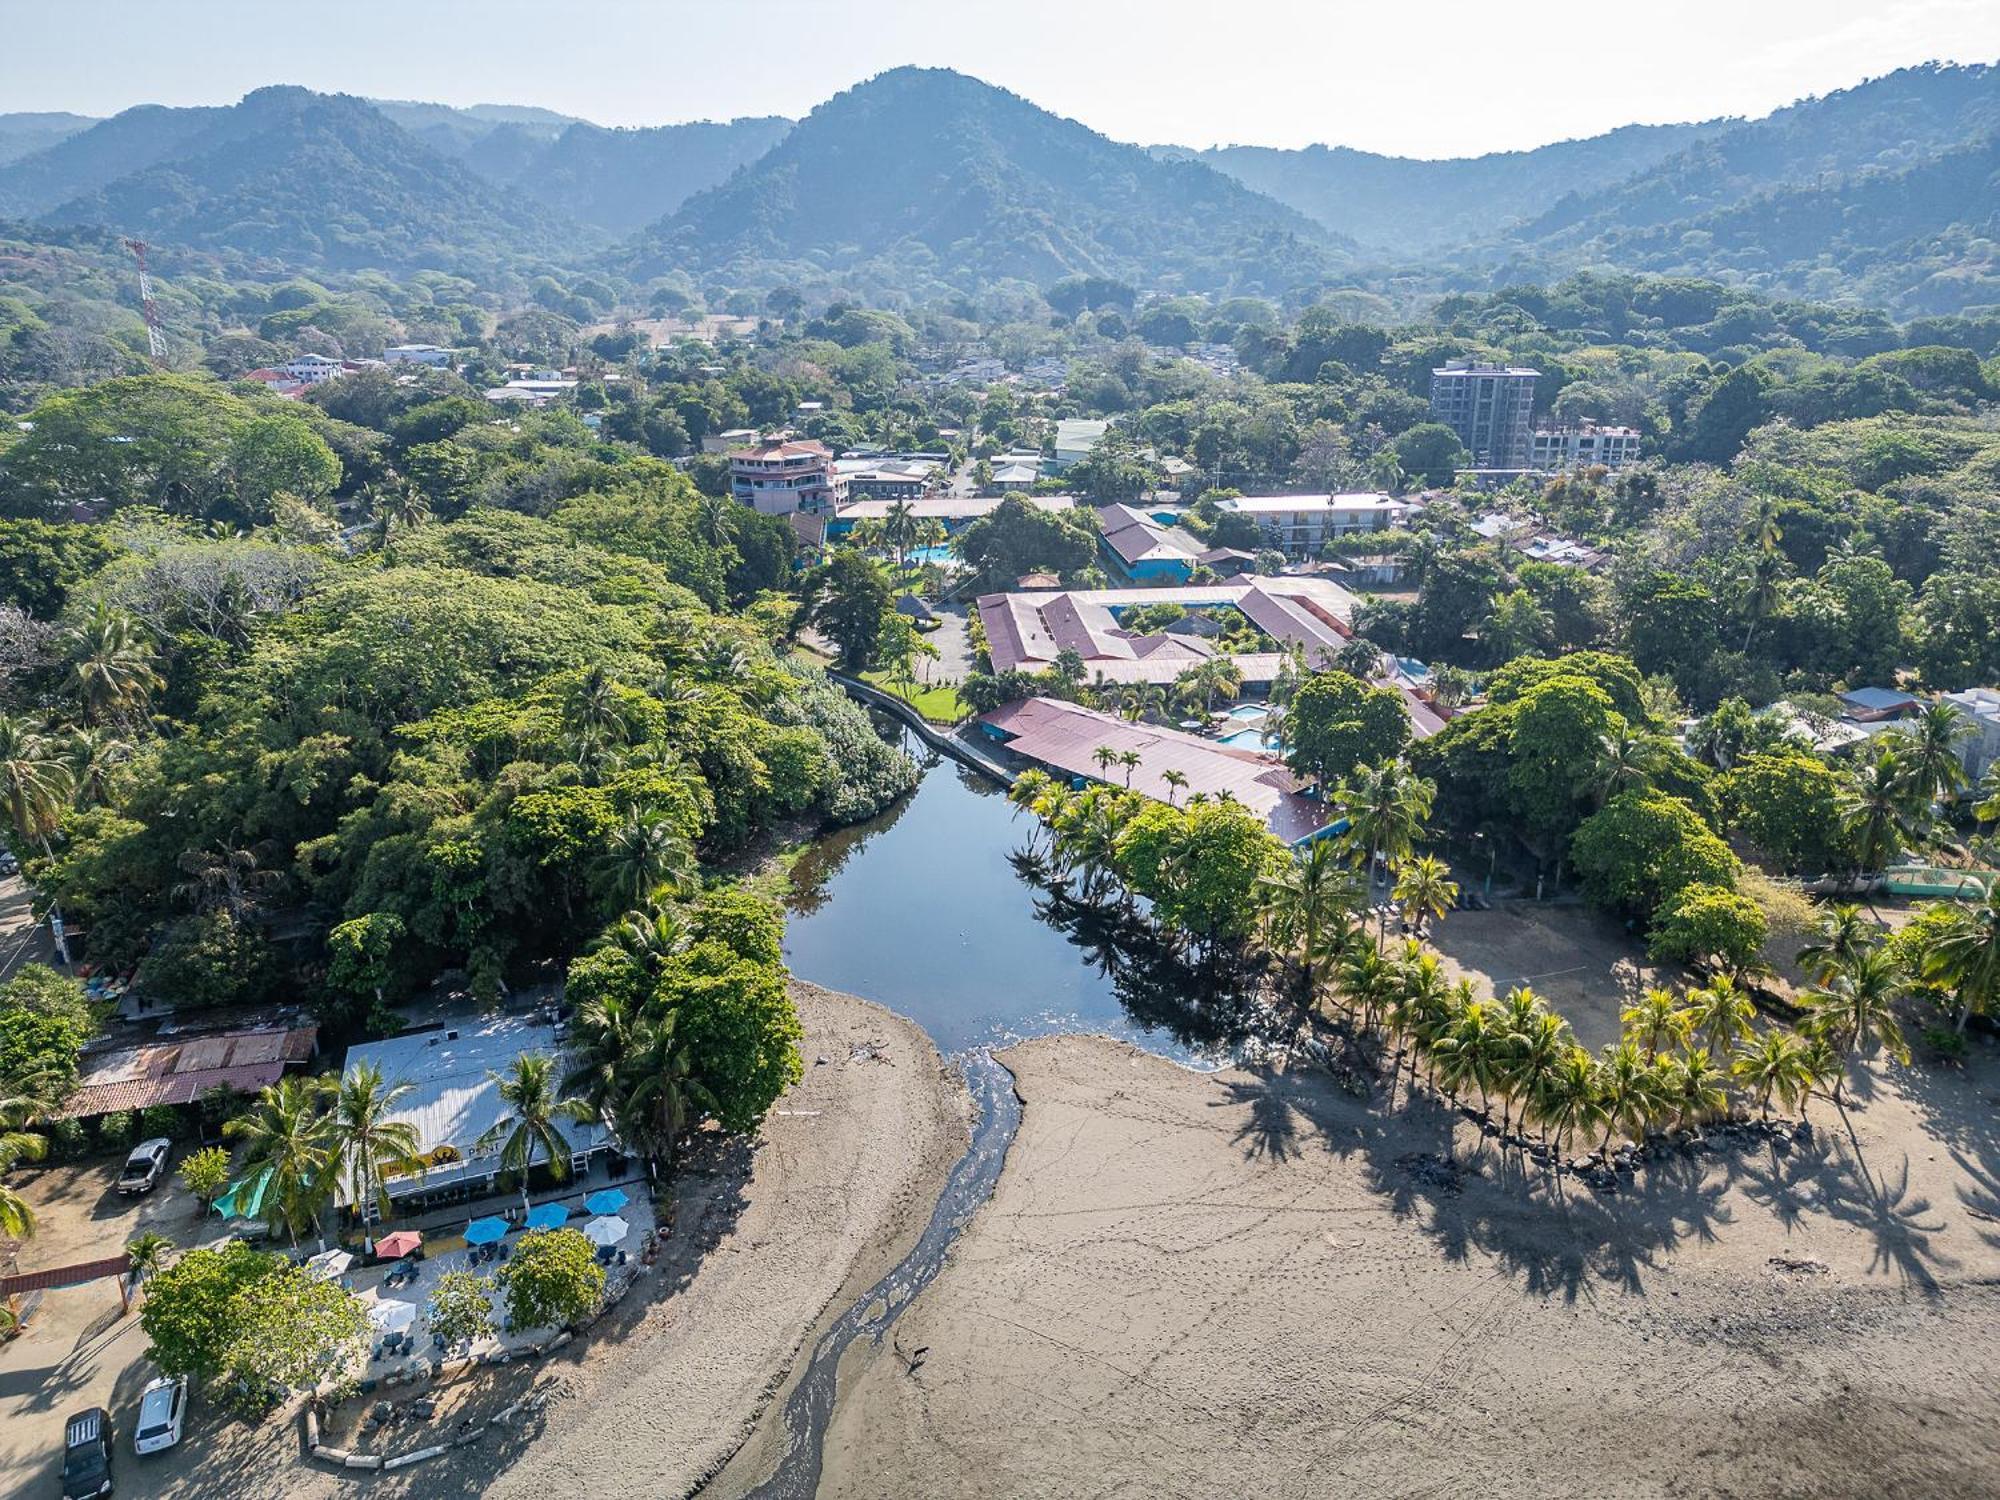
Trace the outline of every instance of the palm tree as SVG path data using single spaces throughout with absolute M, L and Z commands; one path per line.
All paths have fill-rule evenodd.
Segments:
M 1906 979 L 1897 958 L 1885 947 L 1877 946 L 1861 951 L 1842 963 L 1830 981 L 1807 998 L 1809 1027 L 1824 1034 L 1846 1064 L 1850 1064 L 1871 1038 L 1899 1061 L 1907 1062 L 1910 1055 L 1892 1007 L 1906 987 Z M 1835 1096 L 1838 1100 L 1841 1084 L 1836 1084 Z
M 36 1216 L 26 1197 L 0 1179 L 0 1234 L 20 1241 L 33 1236 L 37 1226 Z M 39 1160 L 46 1152 L 46 1142 L 40 1135 L 9 1127 L 0 1136 L 0 1178 L 20 1160 Z
M 1175 802 L 1175 794 L 1186 789 L 1189 783 L 1188 778 L 1183 772 L 1170 767 L 1162 771 L 1161 779 L 1169 789 L 1168 802 L 1171 807 Z
M 1874 753 L 1840 794 L 1838 806 L 1843 825 L 1854 841 L 1856 856 L 1854 875 L 1857 883 L 1864 872 L 1886 868 L 1916 836 L 1913 780 L 1909 762 L 1885 734 Z
M 1394 863 L 1408 857 L 1428 818 L 1435 795 L 1435 784 L 1410 773 L 1397 760 L 1362 768 L 1353 782 L 1336 786 L 1332 799 L 1349 821 L 1346 838 L 1371 879 L 1379 857 Z M 1386 920 L 1381 940 L 1386 943 Z
M 635 810 L 623 825 L 611 834 L 606 851 L 598 861 L 597 874 L 605 890 L 631 907 L 646 904 L 664 888 L 685 888 L 697 877 L 698 868 L 690 842 L 666 819 L 647 816 L 643 810 Z
M 915 542 L 920 526 L 911 503 L 903 498 L 891 502 L 883 519 L 882 526 L 883 539 L 895 550 L 898 572 L 905 566 L 907 548 Z
M 1455 1090 L 1469 1083 L 1478 1089 L 1482 1116 L 1488 1112 L 1490 1091 L 1502 1077 L 1504 1057 L 1512 1041 L 1493 1002 L 1474 999 L 1458 1016 L 1455 1022 L 1434 1046 L 1440 1074 L 1447 1087 Z
M 1599 808 L 1623 790 L 1650 785 L 1652 775 L 1659 763 L 1658 751 L 1646 735 L 1622 726 L 1601 738 L 1590 781 Z
M 16 832 L 27 842 L 42 844 L 46 852 L 48 836 L 56 829 L 70 803 L 74 788 L 72 773 L 58 746 L 25 718 L 0 713 L 0 797 L 4 797 L 8 816 Z
M 1100 779 L 1108 779 L 1108 768 L 1119 761 L 1120 751 L 1108 745 L 1099 745 L 1092 751 L 1091 758 L 1099 769 Z
M 1747 655 L 1758 626 L 1778 604 L 1781 597 L 1780 586 L 1783 567 L 1782 561 L 1774 552 L 1760 556 L 1752 563 L 1743 580 L 1743 600 L 1748 618 L 1742 649 Z
M 1708 986 L 1688 992 L 1686 1010 L 1691 1038 L 1707 1048 L 1711 1055 L 1719 1058 L 1731 1055 L 1739 1043 L 1752 1037 L 1755 1008 L 1748 995 L 1739 989 L 1730 976 L 1717 976 Z
M 371 1208 L 386 1217 L 391 1207 L 385 1176 L 387 1170 L 411 1166 L 421 1146 L 417 1129 L 412 1123 L 388 1118 L 398 1102 L 414 1088 L 408 1080 L 389 1085 L 376 1062 L 364 1061 L 355 1065 L 340 1081 L 333 1108 L 333 1165 L 337 1172 L 345 1171 L 348 1198 L 364 1227 L 364 1249 L 372 1255 Z
M 635 1078 L 619 1117 L 620 1132 L 646 1154 L 649 1163 L 657 1158 L 671 1167 L 696 1111 L 712 1112 L 718 1107 L 716 1099 L 697 1075 L 692 1048 L 678 1030 L 679 1011 L 668 1009 L 644 1022 L 637 1035 L 633 1066 Z
M 1651 988 L 1633 1005 L 1620 1012 L 1620 1020 L 1625 1037 L 1642 1045 L 1649 1059 L 1685 1044 L 1693 1030 L 1693 1014 L 1681 1007 L 1672 992 L 1663 988 Z
M 1598 1070 L 1600 1097 L 1604 1112 L 1605 1133 L 1600 1149 L 1607 1167 L 1610 1163 L 1610 1142 L 1613 1130 L 1622 1126 L 1631 1140 L 1641 1140 L 1663 1104 L 1665 1093 L 1663 1078 L 1655 1063 L 1630 1040 L 1605 1048 Z
M 1133 771 L 1142 763 L 1142 756 L 1135 750 L 1128 749 L 1120 752 L 1118 756 L 1118 764 L 1124 769 L 1124 785 L 1129 791 Z
M 175 1248 L 172 1240 L 164 1234 L 151 1230 L 144 1230 L 126 1244 L 130 1271 L 139 1277 L 142 1284 L 164 1270 L 169 1256 Z
M 1974 727 L 1973 721 L 1951 704 L 1940 700 L 1931 703 L 1892 730 L 1904 744 L 1903 751 L 1913 788 L 1922 793 L 1924 802 L 1943 799 L 1967 786 L 1968 779 L 1959 749 Z
M 431 519 L 431 508 L 423 493 L 408 483 L 399 483 L 377 494 L 374 506 L 378 537 L 385 554 L 393 558 L 392 543 L 396 533 L 416 530 Z
M 1514 1045 L 1506 1060 L 1505 1091 L 1523 1102 L 1523 1124 L 1536 1115 L 1538 1105 L 1575 1041 L 1564 1018 L 1541 1007 L 1540 999 L 1530 991 L 1520 990 L 1510 993 L 1509 1000 L 1524 994 L 1532 1003 L 1530 1015 L 1513 1029 Z
M 88 617 L 69 632 L 65 642 L 71 665 L 64 685 L 78 697 L 90 722 L 143 710 L 150 697 L 165 684 L 153 665 L 152 647 L 134 618 L 99 600 Z
M 1585 1048 L 1572 1044 L 1550 1071 L 1540 1095 L 1532 1105 L 1545 1130 L 1551 1129 L 1559 1151 L 1565 1138 L 1581 1133 L 1587 1140 L 1606 1116 L 1599 1065 Z
M 1459 886 L 1449 878 L 1448 868 L 1440 858 L 1429 854 L 1398 862 L 1394 868 L 1395 878 L 1392 899 L 1420 935 L 1433 917 L 1440 918 L 1452 909 L 1459 895 Z
M 320 1211 L 331 1198 L 336 1177 L 332 1156 L 332 1121 L 325 1108 L 328 1092 L 325 1080 L 289 1075 L 261 1090 L 248 1113 L 225 1122 L 224 1134 L 245 1141 L 244 1169 L 264 1175 L 267 1218 L 273 1227 L 283 1226 L 296 1249 L 300 1229 L 309 1224 L 318 1232 Z
M 1349 919 L 1360 896 L 1354 878 L 1332 842 L 1321 838 L 1297 852 L 1282 873 L 1258 880 L 1266 899 L 1266 931 L 1275 948 L 1298 962 L 1305 1001 L 1311 1005 L 1321 966 L 1336 959 L 1345 949 Z
M 1738 1052 L 1731 1065 L 1732 1075 L 1757 1094 L 1763 1118 L 1768 1119 L 1774 1097 L 1788 1107 L 1797 1102 L 1803 1089 L 1810 1086 L 1810 1073 L 1803 1045 L 1798 1037 L 1788 1031 L 1773 1028 L 1762 1033 Z
M 75 804 L 82 810 L 107 805 L 118 781 L 118 768 L 131 758 L 132 745 L 105 728 L 87 727 L 72 730 L 64 740 L 62 749 L 69 766 Z
M 1861 907 L 1853 903 L 1837 903 L 1817 917 L 1815 939 L 1798 949 L 1797 961 L 1801 969 L 1816 983 L 1825 983 L 1846 963 L 1879 940 L 1876 924 L 1863 915 Z
M 1490 613 L 1478 629 L 1481 637 L 1495 663 L 1503 663 L 1534 649 L 1548 639 L 1553 627 L 1553 615 L 1524 588 L 1517 588 L 1494 596 L 1490 602 Z
M 557 1121 L 587 1119 L 588 1110 L 582 1101 L 561 1099 L 555 1058 L 545 1053 L 524 1053 L 516 1057 L 506 1073 L 490 1075 L 505 1110 L 475 1144 L 483 1149 L 498 1143 L 502 1170 L 518 1175 L 524 1212 L 529 1207 L 528 1184 L 529 1170 L 539 1155 L 557 1181 L 568 1178 L 571 1145 Z
M 1728 1070 L 1714 1062 L 1707 1048 L 1696 1047 L 1665 1063 L 1664 1099 L 1674 1108 L 1683 1127 L 1697 1129 L 1727 1108 Z
M 1922 961 L 1925 978 L 1950 985 L 1959 1003 L 1955 1030 L 1962 1035 L 1970 1014 L 1989 1014 L 2000 995 L 2000 882 L 1996 882 L 1983 904 L 1955 907 L 1948 926 L 1939 934 Z
M 1375 677 L 1383 654 L 1379 646 L 1363 637 L 1357 636 L 1348 640 L 1336 653 L 1333 664 L 1335 668 L 1365 682 Z

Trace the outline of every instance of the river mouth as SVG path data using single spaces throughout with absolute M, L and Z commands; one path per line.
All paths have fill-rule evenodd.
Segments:
M 1042 877 L 1030 855 L 1032 819 L 1012 806 L 997 783 L 911 738 L 902 743 L 926 770 L 917 788 L 877 818 L 823 836 L 794 863 L 785 946 L 787 965 L 804 980 L 871 999 L 919 1023 L 948 1057 L 1058 1032 L 1105 1034 L 1198 1068 L 1222 1067 L 1254 1036 L 1260 1015 L 1250 979 L 1224 965 L 1193 960 L 1158 939 L 1141 915 L 1115 905 L 1084 904 Z

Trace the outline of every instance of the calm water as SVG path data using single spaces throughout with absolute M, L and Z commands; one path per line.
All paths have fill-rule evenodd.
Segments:
M 1062 1030 L 1110 1034 L 1187 1061 L 1218 1056 L 1240 1040 L 1246 1016 L 1228 985 L 1134 941 L 1130 922 L 1053 898 L 1017 872 L 1012 856 L 1027 843 L 1032 821 L 1011 807 L 999 786 L 913 742 L 904 745 L 928 768 L 916 791 L 876 820 L 831 834 L 798 861 L 785 947 L 788 963 L 800 978 L 875 1000 L 920 1023 L 946 1053 Z

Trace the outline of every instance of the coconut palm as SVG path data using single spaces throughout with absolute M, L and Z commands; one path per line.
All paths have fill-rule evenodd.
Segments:
M 1667 1090 L 1659 1067 L 1629 1039 L 1604 1049 L 1598 1069 L 1600 1099 L 1604 1112 L 1605 1133 L 1599 1148 L 1607 1165 L 1610 1161 L 1610 1143 L 1613 1131 L 1621 1126 L 1633 1141 L 1641 1140 L 1663 1106 Z
M 1562 1017 L 1540 1007 L 1539 998 L 1524 990 L 1515 993 L 1527 993 L 1537 1006 L 1524 1024 L 1514 1027 L 1514 1046 L 1506 1061 L 1505 1092 L 1522 1100 L 1524 1125 L 1531 1117 L 1544 1120 L 1544 1142 L 1546 1138 L 1546 1118 L 1539 1114 L 1538 1101 L 1543 1099 L 1575 1043 L 1567 1022 Z
M 1910 1054 L 1894 1012 L 1894 1003 L 1906 988 L 1906 978 L 1898 959 L 1886 948 L 1878 945 L 1861 951 L 1842 963 L 1831 979 L 1807 998 L 1808 1026 L 1826 1037 L 1845 1064 L 1850 1064 L 1870 1042 L 1876 1043 L 1899 1061 L 1907 1062 Z M 1841 1083 L 1835 1083 L 1835 1098 L 1839 1098 Z
M 1590 776 L 1590 786 L 1599 807 L 1621 791 L 1650 785 L 1652 775 L 1659 763 L 1659 754 L 1653 743 L 1643 734 L 1624 725 L 1600 738 L 1597 754 Z
M 545 1053 L 518 1054 L 505 1073 L 490 1074 L 504 1112 L 475 1142 L 482 1149 L 498 1144 L 501 1169 L 518 1176 L 524 1212 L 529 1207 L 528 1184 L 529 1170 L 538 1159 L 546 1163 L 552 1176 L 561 1181 L 568 1177 L 571 1146 L 558 1121 L 588 1119 L 588 1110 L 583 1101 L 562 1099 L 555 1058 Z
M 1330 840 L 1321 839 L 1296 852 L 1290 863 L 1278 874 L 1261 877 L 1258 883 L 1265 902 L 1265 932 L 1274 949 L 1297 962 L 1306 1005 L 1311 1005 L 1322 969 L 1344 952 L 1351 918 L 1361 894 L 1352 872 Z
M 1760 1034 L 1738 1051 L 1731 1065 L 1731 1073 L 1743 1086 L 1756 1094 L 1763 1117 L 1768 1120 L 1774 1098 L 1789 1107 L 1797 1101 L 1810 1079 L 1804 1047 L 1800 1039 L 1790 1032 L 1773 1028 Z
M 69 766 L 75 804 L 82 809 L 104 806 L 109 802 L 119 779 L 119 768 L 131 759 L 133 745 L 101 726 L 73 729 L 62 741 L 62 752 Z
M 1742 594 L 1747 620 L 1742 650 L 1747 654 L 1758 626 L 1780 602 L 1783 565 L 1781 558 L 1774 554 L 1767 554 L 1757 558 L 1746 571 L 1741 582 Z
M 1697 1129 L 1727 1109 L 1728 1070 L 1716 1063 L 1707 1048 L 1696 1047 L 1664 1062 L 1662 1070 L 1663 1102 L 1673 1109 L 1682 1127 Z
M 1411 1082 L 1415 1083 L 1418 1057 L 1432 1057 L 1432 1049 L 1469 998 L 1458 1000 L 1436 954 L 1422 951 L 1393 965 L 1393 987 L 1389 1007 L 1389 1023 L 1408 1046 Z M 1361 945 L 1352 951 L 1364 968 L 1382 962 L 1372 947 Z M 1399 1065 L 1403 1057 L 1400 1049 L 1396 1061 Z
M 1531 1103 L 1532 1110 L 1546 1132 L 1551 1132 L 1559 1150 L 1565 1139 L 1579 1134 L 1588 1140 L 1606 1115 L 1598 1063 L 1585 1048 L 1573 1044 L 1563 1053 L 1549 1073 L 1539 1094 Z
M 37 1218 L 26 1197 L 0 1179 L 0 1234 L 20 1241 L 31 1237 L 37 1229 Z M 11 1128 L 0 1134 L 0 1178 L 21 1160 L 39 1160 L 46 1152 L 45 1140 L 36 1134 Z
M 1506 1054 L 1512 1049 L 1512 1039 L 1494 1002 L 1476 999 L 1464 1008 L 1448 1031 L 1438 1039 L 1434 1048 L 1439 1074 L 1446 1087 L 1455 1091 L 1468 1085 L 1478 1088 L 1481 1115 L 1488 1113 L 1490 1092 L 1505 1074 Z
M 1690 1038 L 1708 1049 L 1713 1057 L 1729 1057 L 1738 1045 L 1753 1035 L 1754 1004 L 1729 975 L 1715 977 L 1708 986 L 1690 991 L 1685 998 Z
M 75 788 L 71 769 L 61 752 L 61 747 L 25 718 L 0 713 L 0 798 L 4 798 L 8 817 L 16 833 L 26 842 L 42 844 L 46 851 L 48 836 L 55 830 L 70 803 Z
M 697 1075 L 693 1049 L 678 1027 L 680 1012 L 665 1008 L 659 1015 L 646 1018 L 637 1032 L 631 1070 L 634 1078 L 618 1120 L 621 1134 L 652 1162 L 657 1159 L 671 1167 L 696 1111 L 711 1112 L 718 1108 L 715 1097 Z
M 663 889 L 683 889 L 695 880 L 698 870 L 691 843 L 665 819 L 636 810 L 610 836 L 607 849 L 598 861 L 597 874 L 604 890 L 630 907 L 649 903 Z
M 169 1236 L 152 1230 L 145 1230 L 126 1243 L 130 1271 L 137 1275 L 142 1284 L 157 1275 L 166 1268 L 167 1262 L 175 1247 Z
M 165 683 L 153 666 L 154 650 L 143 630 L 131 616 L 99 600 L 88 616 L 68 632 L 64 642 L 70 665 L 64 686 L 81 701 L 87 718 L 94 723 L 143 711 L 150 699 Z
M 1962 1035 L 1970 1014 L 1990 1014 L 2000 995 L 2000 882 L 1996 882 L 1983 904 L 1955 907 L 1949 924 L 1939 933 L 1922 962 L 1925 978 L 1949 985 L 1959 1002 L 1955 1030 Z
M 898 572 L 905 566 L 907 549 L 915 543 L 921 525 L 910 501 L 898 499 L 891 502 L 882 521 L 881 532 L 883 539 L 895 552 Z
M 1432 918 L 1440 918 L 1452 909 L 1458 899 L 1459 885 L 1449 878 L 1448 867 L 1433 854 L 1400 861 L 1394 868 L 1395 878 L 1392 899 L 1418 933 L 1422 933 Z
M 1917 811 L 1913 789 L 1915 784 L 1909 761 L 1886 734 L 1839 796 L 1838 807 L 1842 823 L 1856 848 L 1855 878 L 1888 865 L 1917 837 Z
M 1938 699 L 1890 730 L 1901 742 L 1913 787 L 1928 801 L 1945 798 L 1967 786 L 1968 779 L 1960 754 L 1961 747 L 1975 727 L 1971 718 L 1951 704 Z
M 1801 969 L 1816 983 L 1825 983 L 1846 963 L 1878 941 L 1879 929 L 1856 903 L 1838 903 L 1820 913 L 1817 919 L 1814 940 L 1798 949 L 1797 961 Z
M 390 1171 L 411 1166 L 421 1146 L 417 1129 L 411 1122 L 390 1118 L 394 1108 L 414 1087 L 408 1080 L 389 1084 L 377 1063 L 365 1061 L 355 1064 L 341 1080 L 333 1103 L 332 1152 L 334 1169 L 345 1177 L 348 1200 L 364 1224 L 364 1248 L 372 1254 L 372 1236 L 367 1229 L 372 1209 L 386 1216 L 391 1208 L 385 1176 Z
M 1655 1058 L 1686 1043 L 1693 1030 L 1693 1015 L 1681 1006 L 1671 991 L 1661 988 L 1650 988 L 1637 1002 L 1621 1011 L 1620 1020 L 1624 1036 L 1643 1047 L 1648 1058 Z
M 395 534 L 416 530 L 428 522 L 432 514 L 429 502 L 420 490 L 407 483 L 398 483 L 376 493 L 373 506 L 379 543 L 387 554 L 390 550 Z
M 325 1081 L 290 1074 L 261 1090 L 248 1113 L 225 1122 L 224 1133 L 245 1143 L 242 1165 L 250 1175 L 263 1175 L 267 1222 L 274 1228 L 283 1227 L 295 1249 L 301 1229 L 309 1225 L 318 1232 L 320 1212 L 331 1199 L 336 1178 L 332 1155 L 332 1121 L 327 1112 L 328 1089 Z

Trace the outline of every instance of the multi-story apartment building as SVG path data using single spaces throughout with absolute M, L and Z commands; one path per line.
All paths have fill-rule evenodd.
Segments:
M 1549 473 L 1561 473 L 1597 466 L 1613 469 L 1638 461 L 1640 454 L 1640 435 L 1635 429 L 1585 423 L 1575 426 L 1556 426 L 1538 429 L 1531 436 L 1530 467 Z
M 1218 501 L 1219 510 L 1245 515 L 1256 521 L 1267 544 L 1293 557 L 1314 557 L 1328 539 L 1358 532 L 1386 529 L 1397 524 L 1419 508 L 1416 504 L 1380 494 L 1353 493 L 1239 497 Z
M 822 443 L 808 441 L 766 442 L 729 455 L 732 493 L 737 500 L 766 515 L 784 515 L 796 512 L 831 512 L 844 498 L 844 484 L 834 470 L 832 455 Z
M 1430 401 L 1432 419 L 1451 428 L 1471 455 L 1471 468 L 1493 470 L 1525 469 L 1529 466 L 1532 408 L 1539 371 L 1531 368 L 1480 364 L 1456 359 L 1432 371 Z

